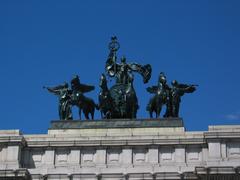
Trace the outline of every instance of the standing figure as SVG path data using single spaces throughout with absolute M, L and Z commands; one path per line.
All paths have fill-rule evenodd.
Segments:
M 150 65 L 148 64 L 143 66 L 139 64 L 135 63 L 126 63 L 126 58 L 123 56 L 121 59 L 121 63 L 117 63 L 115 62 L 116 58 L 112 52 L 110 52 L 108 59 L 106 63 L 106 70 L 107 74 L 111 77 L 115 77 L 116 79 L 116 84 L 126 84 L 130 83 L 131 79 L 133 76 L 133 72 L 136 72 L 142 75 L 144 84 L 145 83 L 147 83 L 151 77 L 151 74 L 152 70 Z
M 170 89 L 168 85 L 167 86 L 167 82 L 165 74 L 162 71 L 159 76 L 158 82 L 157 86 L 152 86 L 147 88 L 147 91 L 150 93 L 155 94 L 149 101 L 148 105 L 147 106 L 146 110 L 149 111 L 150 118 L 153 118 L 153 112 L 157 113 L 156 114 L 156 118 L 159 118 L 162 108 L 163 105 L 167 104 L 167 103 L 169 100 L 169 93 Z
M 55 87 L 49 88 L 51 87 L 43 87 L 45 88 L 51 93 L 52 93 L 58 96 L 59 98 L 59 107 L 58 105 L 59 116 L 60 120 L 72 120 L 71 102 L 71 90 L 69 90 L 68 85 L 67 83 L 62 84 L 64 85 L 60 85 Z
M 172 87 L 170 91 L 169 108 L 171 109 L 168 109 L 168 115 L 167 113 L 166 117 L 179 117 L 179 110 L 181 101 L 181 97 L 186 93 L 192 93 L 196 90 L 196 86 L 198 85 L 192 85 L 180 84 L 175 80 L 173 80 L 171 84 L 172 84 Z
M 109 91 L 112 99 L 115 106 L 113 111 L 112 118 L 136 118 L 137 108 L 138 110 L 138 104 L 137 97 L 135 91 L 133 87 L 133 72 L 136 72 L 142 75 L 144 84 L 145 82 L 146 84 L 151 77 L 151 74 L 152 70 L 150 65 L 148 64 L 144 66 L 141 65 L 136 63 L 127 63 L 125 57 L 122 57 L 120 63 L 117 63 L 117 58 L 116 53 L 120 46 L 118 42 L 116 37 L 112 37 L 111 41 L 109 44 L 109 48 L 110 52 L 108 58 L 106 62 L 105 68 L 106 72 L 109 77 L 115 77 L 116 81 L 116 84 L 111 87 Z

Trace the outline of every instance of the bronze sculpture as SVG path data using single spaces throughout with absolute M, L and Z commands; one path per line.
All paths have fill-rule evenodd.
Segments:
M 73 106 L 77 106 L 79 109 L 79 116 L 81 120 L 81 112 L 82 110 L 84 114 L 86 119 L 89 119 L 89 114 L 91 114 L 91 119 L 94 119 L 94 115 L 95 109 L 99 108 L 98 107 L 92 99 L 85 96 L 84 97 L 84 93 L 89 92 L 95 89 L 95 87 L 93 86 L 82 84 L 80 82 L 79 76 L 77 75 L 75 75 L 71 81 L 71 87 L 72 91 L 71 98 L 72 99 L 71 103 Z
M 196 90 L 196 86 L 198 85 L 194 85 L 180 84 L 175 80 L 173 80 L 171 84 L 172 84 L 172 87 L 170 91 L 170 97 L 171 97 L 169 101 L 170 104 L 168 105 L 171 107 L 170 112 L 166 117 L 179 117 L 179 110 L 180 106 L 181 98 L 185 93 L 192 93 Z
M 54 87 L 43 87 L 45 88 L 51 93 L 52 93 L 58 96 L 59 98 L 59 107 L 58 105 L 59 116 L 60 120 L 72 120 L 71 102 L 71 91 L 68 87 L 68 85 L 67 83 L 63 83 L 65 84 Z
M 152 70 L 150 65 L 148 64 L 144 66 L 136 63 L 127 63 L 125 57 L 121 57 L 121 63 L 117 63 L 117 57 L 116 53 L 120 46 L 118 42 L 116 37 L 114 36 L 109 44 L 109 50 L 110 50 L 108 58 L 106 62 L 105 68 L 106 72 L 109 77 L 115 77 L 117 83 L 111 87 L 109 91 L 110 96 L 108 97 L 107 101 L 112 102 L 113 109 L 104 108 L 103 101 L 99 101 L 99 105 L 102 112 L 108 112 L 108 114 L 111 114 L 110 118 L 136 118 L 137 114 L 138 106 L 139 108 L 137 97 L 133 85 L 134 75 L 133 77 L 133 72 L 136 72 L 142 75 L 144 84 L 145 82 L 146 84 L 151 77 L 151 72 Z M 101 91 L 98 99 L 101 99 Z M 105 82 L 105 86 L 108 84 Z M 108 118 L 108 116 L 104 115 Z
M 139 64 L 135 63 L 126 63 L 126 58 L 123 56 L 121 59 L 121 63 L 117 63 L 117 57 L 116 53 L 120 46 L 118 42 L 117 43 L 117 39 L 115 36 L 111 38 L 111 41 L 109 45 L 110 49 L 109 47 L 110 52 L 108 58 L 106 62 L 105 69 L 107 74 L 111 77 L 115 77 L 116 79 L 116 84 L 126 84 L 130 83 L 132 77 L 133 79 L 133 72 L 136 72 L 140 74 L 143 78 L 143 82 L 146 83 L 148 82 L 151 77 L 151 75 L 152 69 L 150 64 L 145 65 L 143 66 Z M 114 45 L 115 43 L 115 47 Z
M 157 86 L 153 86 L 146 88 L 149 93 L 155 94 L 150 100 L 146 108 L 149 112 L 151 119 L 153 116 L 153 112 L 157 113 L 156 114 L 156 118 L 160 117 L 161 110 L 163 105 L 166 105 L 166 111 L 164 115 L 165 118 L 175 117 L 179 117 L 179 110 L 180 106 L 181 98 L 185 93 L 193 93 L 196 89 L 196 85 L 179 84 L 176 80 L 172 81 L 171 86 L 172 84 L 172 87 L 168 87 L 166 77 L 162 71 L 159 76 L 158 84 Z
M 79 116 L 81 120 L 81 112 L 82 110 L 84 114 L 86 119 L 90 119 L 89 114 L 91 115 L 91 119 L 94 119 L 94 115 L 95 109 L 98 109 L 98 107 L 92 99 L 85 96 L 84 97 L 84 93 L 94 90 L 94 86 L 85 85 L 80 83 L 79 75 L 75 75 L 71 81 L 71 89 L 68 88 L 68 84 L 66 83 L 63 84 L 52 88 L 46 87 L 49 92 L 54 93 L 54 94 L 59 96 L 59 116 L 60 120 L 71 120 L 72 118 L 72 109 L 71 111 L 72 106 L 77 106 L 79 109 Z
M 100 85 L 101 90 L 99 94 L 98 101 L 99 99 L 99 109 L 101 114 L 101 118 L 104 119 L 111 119 L 113 114 L 114 114 L 114 107 L 113 100 L 110 93 L 109 89 L 108 89 L 106 76 L 103 73 L 100 78 L 100 82 L 99 87 Z
M 112 37 L 108 47 L 110 51 L 105 65 L 105 71 L 109 78 L 115 78 L 115 84 L 108 88 L 107 78 L 105 74 L 101 74 L 99 86 L 101 90 L 98 96 L 99 104 L 95 104 L 94 100 L 85 96 L 84 93 L 92 91 L 96 88 L 93 86 L 82 84 L 78 75 L 74 76 L 71 80 L 71 87 L 70 90 L 67 83 L 52 88 L 46 87 L 48 91 L 58 96 L 59 96 L 59 118 L 62 120 L 72 120 L 72 106 L 77 106 L 79 109 L 79 116 L 81 120 L 81 112 L 83 111 L 86 119 L 90 119 L 89 115 L 91 115 L 91 119 L 94 119 L 94 115 L 95 109 L 100 110 L 102 119 L 115 119 L 119 118 L 124 119 L 135 119 L 137 116 L 137 112 L 139 108 L 138 99 L 133 85 L 134 79 L 134 73 L 137 73 L 141 75 L 143 79 L 143 83 L 147 83 L 151 77 L 152 70 L 151 65 L 141 65 L 137 63 L 128 63 L 126 58 L 124 56 L 120 59 L 120 63 L 117 62 L 117 52 L 120 46 L 116 36 Z M 172 81 L 171 86 L 167 85 L 167 79 L 164 73 L 160 72 L 157 85 L 146 88 L 149 93 L 154 94 L 150 99 L 146 109 L 149 112 L 150 118 L 153 118 L 153 113 L 155 113 L 157 118 L 159 118 L 163 106 L 166 106 L 166 111 L 163 117 L 168 118 L 175 117 L 179 117 L 179 110 L 182 96 L 186 93 L 193 93 L 196 89 L 196 85 L 179 84 L 176 80 Z
M 154 96 L 150 99 L 146 109 L 149 113 L 150 117 L 153 118 L 153 112 L 157 113 L 156 114 L 156 118 L 159 118 L 162 108 L 163 105 L 166 105 L 169 100 L 169 96 L 170 90 L 169 86 L 167 84 L 167 80 L 165 74 L 162 72 L 161 72 L 158 79 L 158 83 L 157 86 L 152 86 L 147 88 L 147 91 L 152 94 L 154 94 Z

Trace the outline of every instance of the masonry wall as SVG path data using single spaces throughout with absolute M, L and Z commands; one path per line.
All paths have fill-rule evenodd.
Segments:
M 240 126 L 210 126 L 208 132 L 187 132 L 182 128 L 151 128 L 112 129 L 64 130 L 53 130 L 44 135 L 23 135 L 18 131 L 0 131 L 0 178 L 8 175 L 8 177 L 23 177 L 27 179 L 69 179 L 73 180 L 78 179 L 143 179 L 203 179 L 209 177 L 217 179 L 226 178 L 239 178 L 240 160 Z

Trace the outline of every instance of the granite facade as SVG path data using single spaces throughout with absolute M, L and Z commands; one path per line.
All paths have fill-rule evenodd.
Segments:
M 57 180 L 61 179 L 65 180 L 113 180 L 172 179 L 197 179 L 220 180 L 235 179 L 240 180 L 240 126 L 236 125 L 234 126 L 210 126 L 208 131 L 202 132 L 195 132 L 185 131 L 183 127 L 173 127 L 169 128 L 165 127 L 125 128 L 71 129 L 49 129 L 48 134 L 36 135 L 23 135 L 17 130 L 4 130 L 0 131 L 0 179 L 10 179 Z

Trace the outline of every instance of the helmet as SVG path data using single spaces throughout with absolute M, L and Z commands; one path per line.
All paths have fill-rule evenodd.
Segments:
M 172 86 L 177 86 L 178 84 L 177 80 L 174 80 L 171 82 Z
M 124 56 L 122 56 L 121 61 L 122 63 L 126 63 L 126 57 Z
M 68 83 L 66 82 L 63 83 L 63 88 L 68 88 Z
M 159 82 L 164 83 L 165 84 L 167 80 L 166 81 L 166 77 L 164 73 L 165 72 L 161 72 L 159 75 Z

